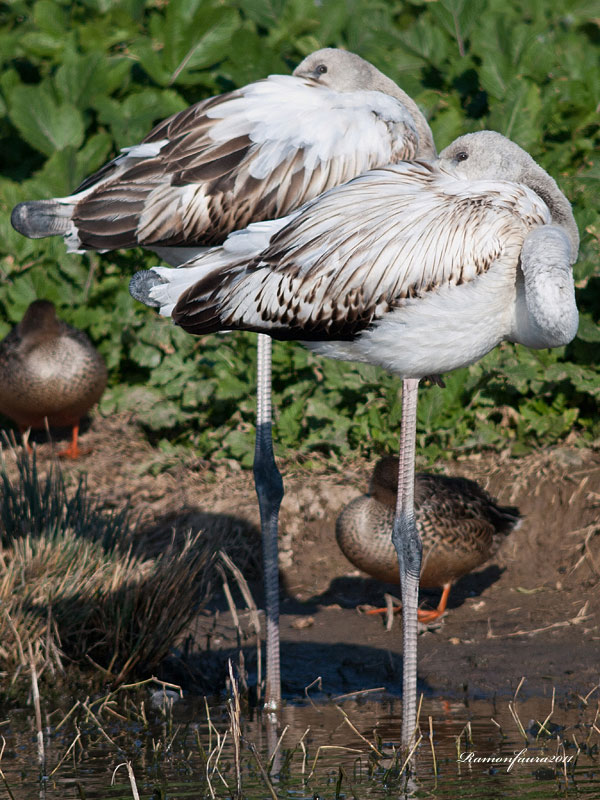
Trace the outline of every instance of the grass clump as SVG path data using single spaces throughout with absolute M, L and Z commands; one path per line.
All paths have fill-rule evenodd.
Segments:
M 205 584 L 204 578 L 212 556 L 200 533 L 181 542 L 172 541 L 151 559 L 136 549 L 134 533 L 126 512 L 108 512 L 99 501 L 90 498 L 83 480 L 69 493 L 60 472 L 53 466 L 44 478 L 38 474 L 35 457 L 18 456 L 19 480 L 13 481 L 4 469 L 0 476 L 0 659 L 4 669 L 0 676 L 0 691 L 7 696 L 13 693 L 20 673 L 34 661 L 39 674 L 62 672 L 67 662 L 96 667 L 115 685 L 132 676 L 148 674 L 158 666 L 199 607 Z
M 131 544 L 131 530 L 128 518 L 128 510 L 110 511 L 98 500 L 89 496 L 84 476 L 80 476 L 76 489 L 70 495 L 67 490 L 62 472 L 52 467 L 43 480 L 38 473 L 35 451 L 31 457 L 19 456 L 16 461 L 20 480 L 15 483 L 9 476 L 3 464 L 0 474 L 1 499 L 0 506 L 0 540 L 3 546 L 10 546 L 15 539 L 24 535 L 38 536 L 72 530 L 75 536 L 101 542 L 105 550 L 112 550 L 117 545 L 122 549 Z

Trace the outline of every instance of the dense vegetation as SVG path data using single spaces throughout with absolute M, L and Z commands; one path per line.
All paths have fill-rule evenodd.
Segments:
M 62 474 L 52 466 L 44 477 L 39 474 L 35 457 L 22 452 L 17 457 L 18 479 L 8 475 L 4 461 L 0 461 L 0 607 L 0 659 L 4 667 L 0 675 L 0 701 L 18 697 L 31 668 L 50 674 L 50 684 L 55 682 L 57 672 L 63 673 L 66 665 L 93 666 L 114 685 L 135 674 L 150 674 L 162 661 L 196 613 L 204 595 L 208 596 L 214 541 L 202 532 L 179 543 L 174 537 L 151 556 L 151 543 L 131 525 L 127 510 L 112 512 L 88 494 L 85 480 L 81 477 L 77 486 L 67 490 Z M 234 536 L 227 536 L 225 545 L 234 544 Z
M 439 149 L 464 132 L 487 128 L 499 130 L 526 148 L 558 181 L 572 201 L 583 240 L 576 272 L 581 322 L 578 338 L 568 348 L 536 352 L 504 344 L 478 364 L 446 376 L 446 390 L 435 387 L 422 391 L 419 415 L 419 446 L 431 459 L 452 448 L 511 447 L 514 452 L 564 439 L 575 430 L 579 441 L 597 441 L 600 435 L 598 366 L 594 359 L 600 341 L 599 208 L 600 157 L 600 13 L 589 0 L 438 0 L 434 2 L 365 0 L 97 0 L 8 0 L 0 4 L 0 335 L 4 335 L 36 296 L 54 300 L 62 317 L 89 332 L 108 362 L 112 383 L 102 402 L 102 412 L 131 408 L 168 450 L 176 441 L 191 441 L 201 454 L 235 456 L 249 464 L 253 443 L 254 338 L 250 333 L 193 339 L 130 299 L 127 286 L 132 272 L 157 260 L 141 251 L 105 255 L 67 256 L 62 240 L 30 241 L 13 232 L 8 218 L 17 201 L 70 193 L 79 181 L 123 147 L 137 142 L 156 121 L 200 99 L 275 72 L 288 72 L 309 52 L 323 46 L 345 46 L 373 62 L 412 95 L 428 114 Z M 398 381 L 376 369 L 318 359 L 297 345 L 274 345 L 276 436 L 282 453 L 320 451 L 341 456 L 362 448 L 363 452 L 395 449 L 399 416 Z

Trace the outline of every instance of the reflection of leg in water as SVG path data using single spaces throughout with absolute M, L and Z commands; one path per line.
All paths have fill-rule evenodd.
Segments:
M 278 719 L 275 713 L 269 712 L 264 715 L 267 735 L 267 749 L 269 761 L 269 765 L 268 770 L 271 781 L 278 782 L 279 774 L 282 764 L 282 757 L 281 748 L 277 747 L 278 739 Z

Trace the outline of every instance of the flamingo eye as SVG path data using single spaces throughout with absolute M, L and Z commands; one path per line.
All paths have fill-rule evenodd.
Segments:
M 328 69 L 326 65 L 322 64 L 320 64 L 315 68 L 315 72 L 317 75 L 321 75 L 327 73 Z
M 468 159 L 468 153 L 464 151 L 460 151 L 455 157 L 456 162 L 460 162 L 464 161 Z

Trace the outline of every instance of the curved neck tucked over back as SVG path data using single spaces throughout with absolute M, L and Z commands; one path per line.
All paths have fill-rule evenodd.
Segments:
M 418 157 L 424 159 L 431 159 L 436 158 L 437 153 L 431 130 L 425 117 L 413 99 L 405 92 L 393 81 L 373 66 L 369 65 L 373 71 L 373 84 L 371 88 L 374 90 L 383 92 L 399 100 L 407 109 L 413 118 L 419 137 Z
M 436 158 L 437 154 L 431 130 L 426 119 L 413 99 L 384 74 L 369 62 L 357 55 L 345 50 L 334 48 L 324 48 L 314 52 L 308 56 L 296 67 L 293 74 L 340 92 L 367 91 L 378 91 L 399 100 L 412 117 L 419 137 L 418 158 L 427 160 Z
M 523 174 L 523 183 L 531 189 L 546 203 L 551 213 L 554 224 L 563 228 L 571 244 L 571 256 L 570 263 L 572 264 L 576 261 L 579 247 L 579 234 L 570 203 L 557 184 L 542 168 L 535 164 Z

